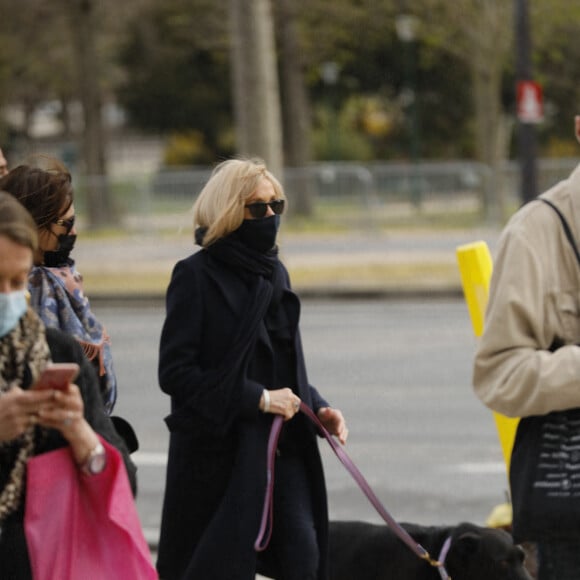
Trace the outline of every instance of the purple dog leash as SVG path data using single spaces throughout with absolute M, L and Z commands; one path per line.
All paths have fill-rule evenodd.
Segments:
M 268 441 L 267 460 L 267 484 L 260 528 L 259 532 L 254 544 L 254 549 L 258 552 L 264 551 L 268 545 L 271 537 L 273 524 L 273 496 L 275 455 L 279 436 L 283 425 L 283 417 L 280 415 L 276 415 L 273 421 Z
M 405 544 L 420 558 L 425 560 L 432 566 L 437 568 L 442 580 L 451 580 L 442 561 L 432 559 L 426 549 L 415 541 L 404 528 L 399 525 L 382 504 L 360 471 L 345 452 L 333 438 L 310 408 L 301 402 L 300 409 L 318 428 L 330 445 L 335 454 L 354 479 L 373 506 L 386 523 Z M 277 415 L 274 419 L 271 429 L 268 444 L 267 475 L 267 485 L 260 529 L 254 545 L 256 552 L 265 550 L 271 538 L 273 519 L 273 510 L 274 462 L 278 439 L 283 425 L 283 416 Z M 447 549 L 441 559 L 444 560 Z

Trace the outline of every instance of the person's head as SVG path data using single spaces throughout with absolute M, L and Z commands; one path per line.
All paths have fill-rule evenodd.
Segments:
M 7 174 L 8 172 L 8 164 L 6 159 L 1 148 L 0 149 L 0 178 Z
M 244 221 L 266 219 L 283 212 L 286 198 L 281 183 L 268 171 L 262 160 L 230 159 L 216 166 L 209 180 L 200 193 L 194 205 L 194 223 L 196 228 L 204 228 L 205 232 L 202 245 L 207 246 L 237 230 Z M 278 201 L 282 203 L 269 204 Z
M 9 333 L 14 327 L 27 309 L 26 293 L 28 282 L 28 276 L 33 260 L 33 255 L 37 248 L 38 242 L 38 236 L 35 222 L 25 208 L 10 194 L 0 191 L 0 338 Z
M 26 208 L 33 218 L 38 229 L 39 249 L 35 256 L 35 263 L 44 263 L 47 257 L 55 258 L 54 254 L 68 244 L 72 248 L 76 232 L 74 225 L 74 195 L 70 174 L 62 164 L 53 158 L 39 158 L 46 162 L 45 166 L 33 165 L 20 165 L 11 170 L 7 175 L 0 179 L 0 189 L 10 193 Z

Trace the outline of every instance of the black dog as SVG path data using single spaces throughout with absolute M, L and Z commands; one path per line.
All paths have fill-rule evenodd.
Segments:
M 331 521 L 329 530 L 330 542 L 329 550 L 330 580 L 442 580 L 438 569 L 419 557 L 397 537 L 394 531 L 387 526 L 354 521 Z M 511 535 L 502 530 L 480 527 L 466 522 L 456 526 L 438 527 L 427 527 L 411 524 L 401 524 L 414 540 L 426 549 L 434 560 L 439 558 L 444 543 L 450 538 L 450 546 L 444 561 L 446 570 L 452 580 L 532 580 L 524 566 L 524 551 L 514 544 Z

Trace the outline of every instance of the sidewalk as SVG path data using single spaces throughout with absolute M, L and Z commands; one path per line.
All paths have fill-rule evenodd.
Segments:
M 397 231 L 385 234 L 380 232 L 333 234 L 314 234 L 282 233 L 280 239 L 280 254 L 289 271 L 294 289 L 303 297 L 432 297 L 461 296 L 462 292 L 455 254 L 457 246 L 479 240 L 487 241 L 492 254 L 500 231 L 480 229 L 440 231 L 420 230 Z M 171 235 L 149 234 L 120 234 L 102 239 L 80 235 L 74 254 L 78 268 L 84 277 L 86 291 L 91 300 L 109 300 L 162 299 L 175 263 L 199 248 L 192 243 L 190 232 L 185 231 Z

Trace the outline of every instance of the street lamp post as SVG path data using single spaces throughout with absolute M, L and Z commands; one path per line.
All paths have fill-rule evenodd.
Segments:
M 520 190 L 521 201 L 525 203 L 536 198 L 538 193 L 536 159 L 537 153 L 535 128 L 533 122 L 520 118 L 518 125 L 518 137 L 520 168 L 521 173 Z M 532 80 L 531 43 L 527 0 L 515 0 L 516 52 L 516 77 L 519 82 Z
M 412 203 L 419 209 L 421 202 L 421 190 L 418 172 L 418 166 L 420 158 L 420 133 L 416 89 L 416 69 L 415 46 L 418 24 L 418 18 L 409 14 L 400 14 L 395 21 L 395 25 L 398 38 L 403 44 L 405 48 L 405 88 L 402 94 L 404 107 L 407 111 L 407 129 L 409 140 L 409 154 L 412 165 L 410 178 Z

